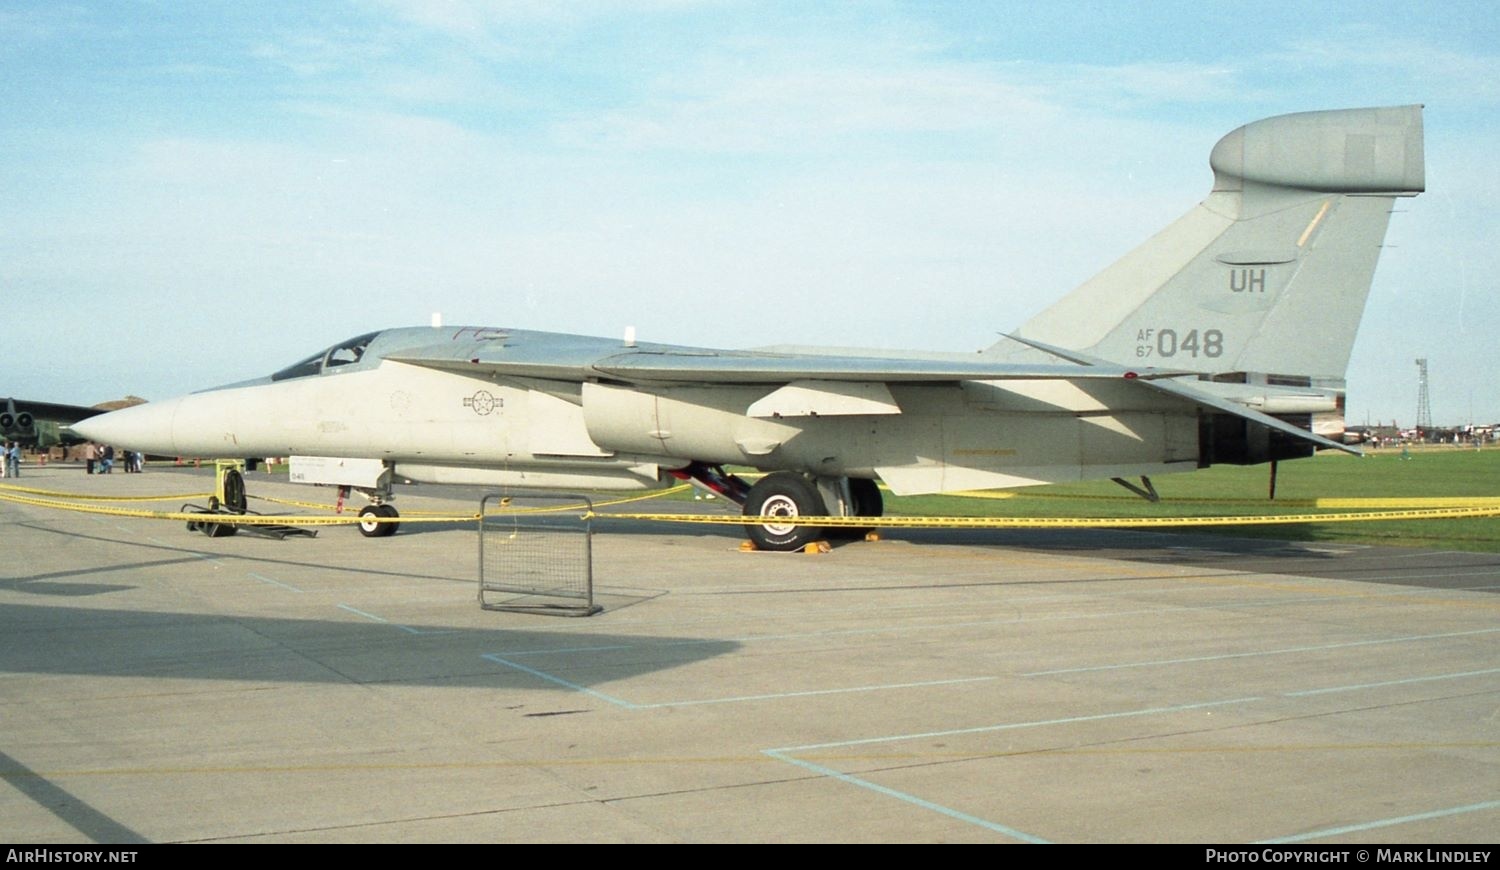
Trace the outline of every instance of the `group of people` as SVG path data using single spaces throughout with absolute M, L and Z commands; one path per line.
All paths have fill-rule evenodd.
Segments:
M 117 453 L 112 445 L 101 446 L 90 442 L 84 445 L 82 454 L 85 461 L 87 474 L 107 474 L 112 473 Z M 143 469 L 143 453 L 136 451 L 119 451 L 122 458 L 124 471 L 128 473 L 140 473 Z
M 139 473 L 143 471 L 144 455 L 137 451 L 118 451 L 111 445 L 100 445 L 90 442 L 83 445 L 79 454 L 86 464 L 86 474 L 112 474 L 117 456 L 121 459 L 123 470 L 127 473 Z M 20 442 L 0 441 L 0 478 L 19 478 L 22 455 Z
M 0 477 L 13 477 L 17 478 L 20 476 L 21 448 L 19 442 L 10 442 L 6 441 L 0 449 L 0 471 Z

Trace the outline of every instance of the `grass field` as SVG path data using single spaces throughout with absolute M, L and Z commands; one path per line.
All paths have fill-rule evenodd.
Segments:
M 1500 496 L 1500 449 L 1475 450 L 1452 447 L 1415 450 L 1404 460 L 1400 450 L 1373 451 L 1362 458 L 1332 453 L 1279 464 L 1276 501 L 1268 500 L 1269 466 L 1219 466 L 1195 472 L 1153 478 L 1162 501 L 1152 504 L 1107 481 L 1028 488 L 994 493 L 1004 497 L 928 496 L 898 497 L 886 494 L 886 513 L 928 516 L 1157 517 L 1309 513 L 1308 500 L 1333 497 L 1404 498 L 1471 496 Z M 1214 526 L 1206 532 L 1288 540 L 1350 542 L 1492 552 L 1500 552 L 1500 517 L 1337 523 L 1307 523 L 1266 526 Z

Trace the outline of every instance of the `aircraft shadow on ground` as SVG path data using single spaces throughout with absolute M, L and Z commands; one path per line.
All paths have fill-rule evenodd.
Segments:
M 600 632 L 551 633 L 542 628 L 515 629 L 396 624 L 365 621 L 352 614 L 349 619 L 302 619 L 0 603 L 0 669 L 15 674 L 313 684 L 408 685 L 432 687 L 563 690 L 563 685 L 481 656 L 519 661 L 535 671 L 560 674 L 575 687 L 586 687 L 690 665 L 735 651 L 741 644 L 729 640 L 671 636 L 632 636 Z

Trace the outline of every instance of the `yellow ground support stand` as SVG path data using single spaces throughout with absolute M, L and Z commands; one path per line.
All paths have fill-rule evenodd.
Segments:
M 215 495 L 220 505 L 232 506 L 237 499 L 243 508 L 243 475 L 246 463 L 241 459 L 215 459 Z M 228 489 L 233 490 L 237 484 L 239 490 L 238 497 L 234 491 L 226 491 L 226 478 L 229 471 L 237 472 L 240 476 L 238 483 L 230 482 Z

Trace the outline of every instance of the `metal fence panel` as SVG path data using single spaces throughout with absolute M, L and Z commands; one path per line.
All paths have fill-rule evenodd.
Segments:
M 584 616 L 601 611 L 593 601 L 591 500 L 580 494 L 487 494 L 481 501 L 479 527 L 479 604 L 486 609 Z

